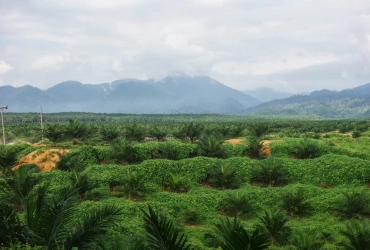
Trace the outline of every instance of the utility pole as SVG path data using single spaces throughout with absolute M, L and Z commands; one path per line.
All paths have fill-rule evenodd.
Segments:
M 42 112 L 42 108 L 40 105 L 40 116 L 41 126 L 42 136 L 42 140 L 44 139 L 44 135 L 43 137 L 44 133 L 43 125 Z
M 3 143 L 5 146 L 6 141 L 5 143 L 5 132 L 4 128 L 3 113 L 3 109 L 8 109 L 8 106 L 4 106 L 6 107 L 0 107 L 0 111 L 1 115 L 2 125 L 3 139 Z

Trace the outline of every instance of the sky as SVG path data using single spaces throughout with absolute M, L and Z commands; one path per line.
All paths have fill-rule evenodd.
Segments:
M 297 93 L 323 89 L 338 90 L 355 87 L 370 82 L 370 0 L 365 0 L 0 0 L 0 85 L 22 86 L 28 84 L 45 90 L 58 83 L 69 80 L 97 84 L 127 78 L 159 80 L 167 76 L 182 74 L 191 76 L 206 75 L 236 89 L 244 90 L 268 87 L 276 90 Z

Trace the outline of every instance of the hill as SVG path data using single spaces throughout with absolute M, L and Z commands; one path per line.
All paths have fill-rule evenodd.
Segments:
M 315 91 L 308 95 L 296 95 L 291 97 L 264 103 L 248 109 L 246 113 L 248 114 L 271 115 L 314 115 L 329 118 L 358 118 L 368 116 L 370 113 L 370 83 L 351 89 L 347 89 L 340 91 L 335 91 L 325 90 Z
M 156 82 L 152 80 L 122 79 L 109 83 L 104 83 L 95 85 L 89 84 L 85 84 L 75 81 L 68 81 L 60 83 L 46 90 L 42 90 L 28 85 L 18 88 L 7 86 L 0 86 L 0 99 L 3 105 L 8 105 L 11 112 L 38 112 L 39 106 L 43 107 L 44 112 L 89 112 L 154 114 L 165 113 L 210 113 L 239 114 L 247 108 L 261 103 L 260 101 L 250 96 L 239 91 L 226 86 L 215 80 L 205 76 L 192 77 L 180 76 L 178 77 L 168 77 Z

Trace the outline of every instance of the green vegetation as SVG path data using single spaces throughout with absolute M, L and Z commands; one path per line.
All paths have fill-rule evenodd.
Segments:
M 195 115 L 120 115 L 72 114 L 47 114 L 44 118 L 48 120 L 44 136 L 48 139 L 41 141 L 39 125 L 19 119 L 17 115 L 8 116 L 5 130 L 12 134 L 13 145 L 0 146 L 0 248 L 5 249 L 99 249 L 196 249 L 205 250 L 228 249 L 268 249 L 276 250 L 291 249 L 369 249 L 370 195 L 368 189 L 370 181 L 370 122 L 364 120 L 322 121 L 318 120 L 312 121 L 238 117 L 210 115 L 199 116 Z M 36 162 L 23 165 L 15 173 L 11 170 L 23 156 L 30 154 L 26 159 L 40 159 L 40 163 L 47 163 L 47 157 L 37 157 L 47 149 L 61 149 L 64 153 L 54 170 L 47 172 L 40 172 Z M 26 114 L 24 119 L 31 119 L 33 114 Z M 31 146 L 24 142 L 40 143 Z

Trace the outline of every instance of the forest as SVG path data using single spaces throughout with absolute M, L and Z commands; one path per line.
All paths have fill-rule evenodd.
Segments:
M 6 145 L 0 145 L 0 249 L 95 249 L 99 250 L 164 249 L 236 250 L 243 249 L 295 249 L 299 250 L 324 249 L 370 249 L 370 121 L 364 119 L 348 120 L 322 120 L 304 117 L 201 115 L 142 115 L 71 113 L 44 114 L 42 127 L 38 113 L 6 113 L 4 117 Z

